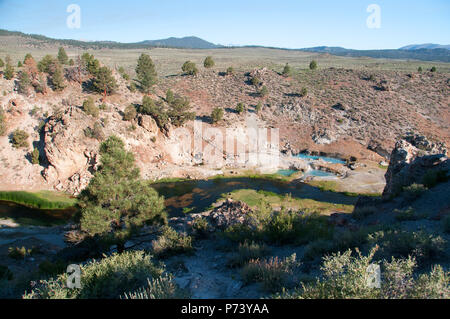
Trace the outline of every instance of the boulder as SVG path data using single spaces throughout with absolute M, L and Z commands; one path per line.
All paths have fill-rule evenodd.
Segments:
M 382 196 L 386 198 L 397 195 L 404 187 L 414 183 L 418 184 L 422 184 L 426 174 L 439 171 L 448 172 L 450 168 L 450 163 L 446 155 L 447 151 L 444 144 L 440 143 L 432 143 L 426 137 L 418 135 L 409 135 L 397 142 L 391 154 L 389 167 L 385 175 L 386 185 Z

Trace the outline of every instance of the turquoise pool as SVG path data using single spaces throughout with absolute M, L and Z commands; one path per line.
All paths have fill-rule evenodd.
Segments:
M 300 153 L 300 154 L 295 155 L 295 157 L 311 161 L 312 160 L 316 160 L 321 159 L 326 162 L 336 164 L 345 164 L 346 162 L 340 159 L 336 158 L 321 156 L 316 156 L 304 154 Z

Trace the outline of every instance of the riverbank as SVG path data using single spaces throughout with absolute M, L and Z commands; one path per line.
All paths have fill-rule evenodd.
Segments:
M 51 191 L 40 191 L 36 192 L 18 191 L 0 191 L 0 200 L 2 201 L 14 203 L 22 205 L 27 207 L 32 208 L 47 210 L 56 210 L 67 209 L 75 206 L 76 202 L 75 198 L 69 195 L 62 193 Z

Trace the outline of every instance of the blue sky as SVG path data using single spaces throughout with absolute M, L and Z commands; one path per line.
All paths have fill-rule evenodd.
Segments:
M 401 0 L 344 0 L 340 1 L 322 0 L 207 0 L 130 0 L 126 1 L 82 0 L 0 0 L 0 28 L 28 33 L 42 34 L 50 37 L 89 40 L 111 40 L 123 42 L 134 42 L 151 39 L 159 39 L 173 36 L 178 37 L 194 35 L 214 43 L 240 45 L 260 45 L 293 48 L 300 48 L 324 45 L 360 49 L 373 49 L 396 48 L 409 44 L 424 43 L 450 44 L 450 0 L 409 1 Z M 66 20 L 69 15 L 66 11 L 68 4 L 78 4 L 81 9 L 81 29 L 69 29 L 66 25 Z M 366 20 L 370 14 L 365 9 L 371 4 L 378 4 L 381 9 L 381 29 L 367 28 Z

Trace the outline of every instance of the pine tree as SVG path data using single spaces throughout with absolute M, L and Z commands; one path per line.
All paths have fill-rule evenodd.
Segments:
M 269 93 L 269 92 L 266 86 L 264 85 L 259 92 L 259 95 L 262 97 L 266 97 Z
M 54 72 L 52 69 L 52 74 L 51 79 L 54 90 L 59 91 L 64 89 L 65 88 L 65 84 L 62 67 L 58 64 L 57 64 L 53 66 L 54 68 Z
M 259 101 L 255 108 L 255 110 L 257 114 L 261 111 L 262 107 L 262 103 L 260 102 Z
M 186 122 L 190 120 L 195 120 L 195 112 L 188 112 L 191 108 L 189 100 L 186 98 L 177 98 L 172 101 L 169 105 L 170 109 L 167 113 L 170 119 L 172 124 L 176 126 L 182 126 Z
M 30 53 L 27 53 L 24 58 L 23 63 L 26 64 L 26 61 L 29 59 L 33 59 L 34 61 L 34 59 Z
M 135 164 L 135 159 L 132 153 L 125 150 L 124 142 L 118 137 L 112 136 L 100 145 L 101 165 L 87 187 L 79 196 L 79 205 L 81 209 L 80 229 L 92 236 L 99 235 L 113 243 L 117 243 L 118 252 L 123 252 L 125 241 L 147 222 L 163 222 L 167 219 L 164 210 L 164 198 L 159 196 L 157 192 L 146 182 L 140 180 L 139 170 Z
M 68 64 L 69 60 L 69 59 L 64 48 L 60 46 L 57 57 L 60 64 L 64 65 Z
M 27 72 L 23 71 L 22 70 L 19 74 L 18 85 L 18 92 L 25 95 L 28 95 L 31 82 L 29 76 Z
M 136 71 L 137 78 L 141 86 L 143 92 L 148 93 L 150 89 L 157 81 L 157 74 L 155 66 L 152 60 L 149 55 L 145 54 L 141 54 L 138 60 L 138 63 L 135 71 Z
M 282 75 L 286 77 L 291 75 L 291 69 L 288 63 L 287 62 L 283 70 Z
M 211 114 L 211 118 L 213 123 L 216 123 L 222 120 L 224 112 L 222 108 L 214 108 Z
M 238 103 L 236 107 L 236 112 L 239 114 L 243 113 L 245 111 L 245 107 L 243 103 Z
M 11 60 L 9 56 L 7 56 L 6 59 L 6 66 L 4 72 L 4 78 L 7 80 L 11 80 L 14 76 L 14 68 L 11 63 Z
M 95 88 L 99 93 L 103 93 L 104 96 L 114 93 L 115 89 L 117 88 L 117 84 L 115 79 L 112 74 L 112 71 L 107 67 L 100 67 L 97 72 L 94 79 L 93 84 Z
M 174 101 L 174 94 L 172 90 L 168 89 L 166 93 L 166 102 L 170 104 Z
M 47 55 L 43 57 L 43 58 L 38 64 L 38 68 L 40 72 L 44 72 L 50 74 L 51 72 L 51 66 L 56 64 L 57 62 L 57 60 L 53 57 L 51 55 Z

